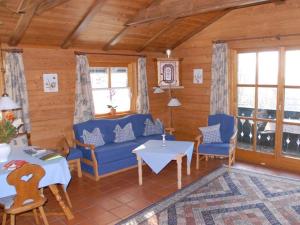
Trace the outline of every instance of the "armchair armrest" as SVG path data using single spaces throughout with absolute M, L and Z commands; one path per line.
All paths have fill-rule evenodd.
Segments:
M 238 131 L 237 128 L 234 133 L 231 137 L 230 140 L 230 144 L 236 144 L 236 140 Z
M 165 132 L 167 132 L 171 135 L 175 132 L 175 128 L 165 128 Z
M 86 148 L 90 149 L 91 150 L 95 150 L 95 146 L 91 144 L 86 144 L 82 143 L 79 141 L 75 139 L 74 141 L 76 145 Z

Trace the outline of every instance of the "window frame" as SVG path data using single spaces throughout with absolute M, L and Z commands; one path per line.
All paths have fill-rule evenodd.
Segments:
M 134 103 L 136 102 L 137 87 L 136 86 L 136 63 L 122 64 L 124 63 L 98 63 L 95 65 L 90 66 L 90 70 L 98 68 L 108 68 L 108 88 L 92 88 L 92 92 L 93 90 L 106 89 L 110 89 L 111 87 L 111 68 L 115 68 L 120 67 L 127 68 L 128 83 L 127 87 L 122 87 L 125 88 L 130 88 L 131 93 L 130 102 L 130 109 L 126 111 L 118 112 L 114 113 L 116 114 L 111 114 L 111 112 L 100 114 L 95 112 L 94 116 L 96 117 L 94 118 L 113 118 L 136 113 L 136 107 Z

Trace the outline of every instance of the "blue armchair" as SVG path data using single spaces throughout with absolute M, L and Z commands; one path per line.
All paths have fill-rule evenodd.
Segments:
M 212 126 L 215 125 L 220 124 L 220 134 L 221 142 L 203 143 L 203 135 L 200 130 L 200 135 L 196 137 L 196 142 L 197 142 L 196 146 L 197 156 L 196 169 L 199 169 L 199 165 L 200 155 L 204 156 L 207 161 L 209 156 L 213 156 L 228 157 L 228 163 L 229 169 L 235 161 L 235 155 L 237 135 L 237 120 L 232 116 L 224 114 L 217 114 L 215 115 L 210 115 L 208 119 L 208 126 Z

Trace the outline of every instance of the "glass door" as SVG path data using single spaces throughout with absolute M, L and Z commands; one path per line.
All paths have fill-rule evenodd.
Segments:
M 279 75 L 279 50 L 274 50 L 270 51 L 261 51 L 238 53 L 237 58 L 237 106 L 238 128 L 238 148 L 244 150 L 269 154 L 274 154 L 277 142 L 276 138 L 277 116 L 278 99 Z
M 283 104 L 284 110 L 282 132 L 281 154 L 287 157 L 300 158 L 300 50 L 285 50 L 284 77 L 284 93 Z

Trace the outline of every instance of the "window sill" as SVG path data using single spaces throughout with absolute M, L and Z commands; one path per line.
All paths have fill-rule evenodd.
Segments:
M 123 117 L 129 115 L 131 115 L 137 113 L 132 111 L 128 111 L 126 112 L 120 112 L 113 115 L 111 113 L 103 114 L 99 114 L 95 115 L 95 118 L 98 119 L 104 119 L 102 118 L 111 119 Z

